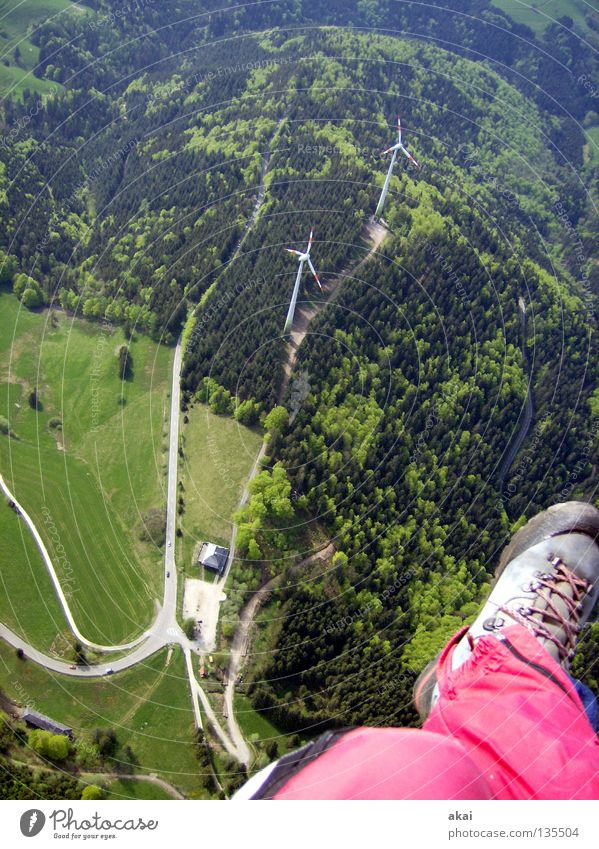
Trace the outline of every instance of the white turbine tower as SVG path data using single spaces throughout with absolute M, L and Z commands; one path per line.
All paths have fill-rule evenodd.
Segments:
M 375 219 L 379 219 L 382 214 L 383 209 L 389 186 L 392 173 L 396 160 L 398 151 L 402 151 L 407 158 L 418 168 L 420 168 L 419 164 L 402 143 L 402 131 L 401 126 L 400 117 L 398 114 L 398 142 L 383 152 L 381 155 L 385 155 L 391 152 L 393 154 L 391 159 L 385 181 L 375 213 Z
M 298 257 L 299 265 L 292 295 L 285 323 L 284 333 L 288 332 L 292 326 L 303 268 L 306 261 L 320 289 L 322 289 L 319 278 L 310 258 L 310 252 L 313 240 L 313 230 L 311 230 L 308 245 L 305 252 L 287 248 L 288 252 Z

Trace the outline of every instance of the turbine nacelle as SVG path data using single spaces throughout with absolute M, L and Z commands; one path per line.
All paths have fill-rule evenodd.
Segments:
M 286 248 L 286 251 L 296 256 L 297 257 L 301 267 L 306 261 L 320 289 L 323 290 L 317 273 L 310 259 L 310 252 L 313 241 L 313 228 L 310 233 L 308 244 L 306 250 L 302 252 L 295 249 Z
M 382 156 L 400 151 L 419 169 L 421 168 L 419 164 L 402 143 L 402 133 L 400 117 L 399 114 L 397 122 L 398 126 L 398 142 L 382 152 Z

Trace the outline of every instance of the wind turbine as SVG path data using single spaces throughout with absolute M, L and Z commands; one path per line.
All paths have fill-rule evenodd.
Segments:
M 307 247 L 304 253 L 295 249 L 285 248 L 288 252 L 298 257 L 299 265 L 292 295 L 285 323 L 284 333 L 288 332 L 292 325 L 294 316 L 301 278 L 306 261 L 320 289 L 322 289 L 319 278 L 310 258 L 310 252 L 313 241 L 313 230 L 311 230 Z
M 420 168 L 419 164 L 402 143 L 402 132 L 400 118 L 398 114 L 398 142 L 383 152 L 383 156 L 391 152 L 393 154 L 391 159 L 385 181 L 375 213 L 375 219 L 379 219 L 382 213 L 392 173 L 396 160 L 398 151 L 402 151 L 407 158 L 418 168 Z

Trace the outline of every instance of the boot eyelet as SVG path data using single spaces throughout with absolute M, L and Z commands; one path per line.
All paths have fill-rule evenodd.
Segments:
M 490 617 L 483 622 L 483 628 L 488 631 L 493 631 L 500 628 L 504 626 L 505 622 L 504 618 L 498 617 Z

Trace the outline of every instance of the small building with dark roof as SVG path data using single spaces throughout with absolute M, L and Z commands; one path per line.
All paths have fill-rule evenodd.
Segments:
M 229 553 L 228 549 L 213 543 L 204 542 L 201 547 L 198 559 L 198 563 L 202 566 L 216 572 L 220 575 L 224 573 L 227 564 Z
M 71 728 L 60 723 L 36 711 L 26 707 L 23 712 L 22 717 L 26 724 L 34 728 L 48 731 L 54 734 L 61 734 L 71 738 L 73 737 L 73 732 Z

